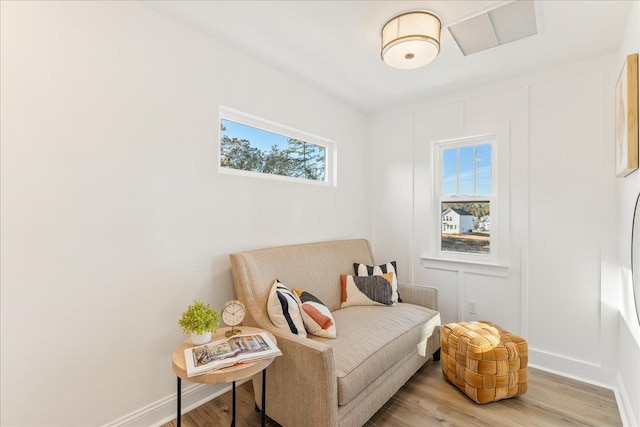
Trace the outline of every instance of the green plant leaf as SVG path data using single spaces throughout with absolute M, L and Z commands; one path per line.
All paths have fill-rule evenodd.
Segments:
M 214 308 L 200 300 L 194 300 L 193 302 L 182 315 L 178 323 L 182 328 L 184 333 L 189 334 L 194 333 L 201 334 L 205 332 L 215 332 L 219 326 L 220 320 L 219 314 Z

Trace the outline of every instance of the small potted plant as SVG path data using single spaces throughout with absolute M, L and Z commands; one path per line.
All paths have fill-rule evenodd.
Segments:
M 211 340 L 211 333 L 216 331 L 219 326 L 220 320 L 219 314 L 214 308 L 200 300 L 194 300 L 193 302 L 182 315 L 178 323 L 182 328 L 184 333 L 191 334 L 191 342 L 195 345 L 205 344 Z

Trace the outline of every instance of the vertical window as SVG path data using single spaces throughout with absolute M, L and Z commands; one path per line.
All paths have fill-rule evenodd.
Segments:
M 331 141 L 232 110 L 220 108 L 220 143 L 219 162 L 220 170 L 224 172 L 245 173 L 255 176 L 292 178 L 296 180 L 313 181 L 321 183 L 332 183 L 333 160 L 335 147 Z
M 438 183 L 435 188 L 437 219 L 440 223 L 439 247 L 441 252 L 487 255 L 491 254 L 491 234 L 490 227 L 491 213 L 495 199 L 494 145 L 495 135 L 436 143 L 436 159 L 434 183 Z

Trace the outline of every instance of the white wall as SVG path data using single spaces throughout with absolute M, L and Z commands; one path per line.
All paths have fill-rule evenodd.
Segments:
M 640 171 L 636 171 L 623 179 L 616 179 L 616 197 L 614 205 L 617 209 L 617 230 L 619 237 L 617 258 L 611 260 L 610 264 L 614 265 L 612 279 L 607 284 L 614 302 L 615 306 L 619 307 L 619 333 L 617 351 L 618 371 L 617 384 L 621 392 L 623 404 L 630 425 L 640 425 L 640 325 L 635 311 L 631 272 L 631 227 L 636 200 L 640 191 Z M 616 79 L 628 54 L 640 52 L 640 2 L 635 1 L 631 12 L 622 43 L 616 57 L 616 65 L 614 78 Z
M 613 91 L 617 66 L 615 55 L 541 71 L 510 81 L 453 94 L 377 114 L 372 120 L 372 142 L 375 152 L 373 182 L 379 199 L 392 198 L 396 203 L 392 209 L 374 211 L 372 240 L 376 247 L 391 247 L 396 251 L 384 254 L 389 258 L 396 258 L 411 266 L 412 273 L 404 278 L 415 283 L 437 287 L 443 322 L 488 319 L 528 338 L 531 365 L 613 388 L 616 384 L 617 354 L 617 306 L 611 308 L 606 298 L 610 294 L 602 280 L 610 280 L 612 269 L 607 267 L 610 259 L 615 259 L 619 238 L 617 224 L 610 219 L 615 200 L 615 179 L 613 173 Z M 432 211 L 428 176 L 430 172 L 430 142 L 457 136 L 481 127 L 498 126 L 506 122 L 509 129 L 509 167 L 498 172 L 508 176 L 510 191 L 508 239 L 503 243 L 508 270 L 465 265 L 461 263 L 428 263 L 426 268 L 420 258 L 432 252 L 429 216 Z M 468 313 L 468 301 L 477 302 L 477 316 Z M 412 241 L 411 247 L 401 243 Z
M 176 324 L 180 314 L 198 296 L 218 308 L 234 295 L 228 257 L 230 251 L 337 238 L 370 237 L 368 185 L 361 154 L 364 149 L 366 122 L 362 114 L 281 72 L 264 65 L 140 3 L 121 2 L 1 2 L 1 186 L 2 196 L 1 241 L 1 425 L 100 425 L 119 421 L 138 425 L 149 424 L 174 414 L 175 378 L 171 372 L 170 353 L 184 337 Z M 337 189 L 217 174 L 218 108 L 220 104 L 337 141 L 339 156 Z M 212 387 L 197 395 L 206 397 L 220 389 Z

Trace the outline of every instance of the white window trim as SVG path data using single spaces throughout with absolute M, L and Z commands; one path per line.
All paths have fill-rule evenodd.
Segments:
M 325 138 L 274 122 L 246 113 L 220 105 L 219 110 L 217 138 L 218 141 L 217 152 L 218 173 L 263 179 L 299 183 L 329 187 L 337 187 L 337 147 L 335 142 Z M 325 173 L 325 180 L 323 181 L 258 172 L 235 169 L 221 166 L 221 161 L 220 148 L 221 146 L 219 126 L 222 119 L 224 119 L 291 138 L 297 139 L 326 148 Z
M 485 134 L 451 140 L 433 142 L 433 158 L 434 208 L 434 215 L 437 231 L 433 234 L 437 240 L 435 247 L 437 258 L 456 259 L 473 262 L 495 263 L 497 258 L 497 250 L 494 240 L 495 236 L 492 230 L 489 254 L 481 254 L 447 251 L 441 250 L 442 234 L 441 203 L 471 202 L 475 200 L 480 201 L 488 201 L 490 205 L 492 218 L 494 210 L 497 212 L 498 201 L 496 196 L 497 192 L 497 150 L 497 134 Z M 491 176 L 491 196 L 448 197 L 443 196 L 443 150 L 477 145 L 483 143 L 490 143 L 492 147 L 491 154 L 491 163 L 492 167 Z M 499 224 L 499 218 L 496 222 Z
M 482 271 L 486 274 L 500 276 L 508 275 L 509 263 L 509 186 L 509 122 L 475 127 L 467 127 L 459 136 L 436 140 L 431 142 L 431 188 L 432 223 L 429 228 L 433 237 L 431 253 L 421 255 L 422 265 L 426 267 L 448 270 L 476 272 Z M 441 211 L 442 187 L 442 149 L 472 144 L 488 137 L 495 137 L 492 146 L 492 197 L 478 197 L 484 200 L 489 200 L 491 204 L 491 238 L 490 255 L 477 254 L 441 251 L 442 228 Z
M 435 257 L 421 256 L 421 265 L 427 268 L 450 271 L 463 271 L 467 273 L 490 276 L 507 277 L 509 270 L 509 266 L 500 264 L 495 264 L 484 262 L 462 261 Z

